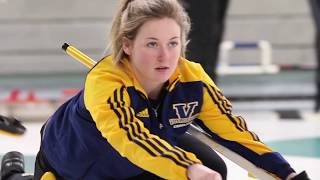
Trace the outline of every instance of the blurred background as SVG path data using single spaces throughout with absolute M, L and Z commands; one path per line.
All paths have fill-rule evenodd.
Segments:
M 314 112 L 314 97 L 316 92 L 315 73 L 317 63 L 314 46 L 315 36 L 315 27 L 312 17 L 309 3 L 305 0 L 235 0 L 230 2 L 225 21 L 225 30 L 222 42 L 220 46 L 220 53 L 215 81 L 226 97 L 231 100 L 236 114 L 241 114 L 247 121 L 250 129 L 254 130 L 270 146 L 284 154 L 298 171 L 307 169 L 313 179 L 320 179 L 320 174 L 315 167 L 320 165 L 320 115 Z M 13 136 L 9 134 L 0 134 L 0 156 L 11 150 L 19 150 L 26 154 L 27 171 L 32 172 L 34 158 L 39 146 L 40 138 L 39 131 L 41 126 L 60 104 L 73 95 L 82 87 L 88 70 L 85 66 L 74 60 L 60 48 L 66 42 L 76 47 L 97 61 L 104 56 L 108 42 L 108 35 L 117 0 L 70 0 L 66 1 L 58 0 L 53 1 L 45 0 L 0 0 L 0 115 L 17 117 L 28 128 L 23 136 Z M 229 179 L 248 179 L 247 173 L 239 168 L 234 173 L 230 170 Z M 234 165 L 230 162 L 229 166 L 235 169 Z

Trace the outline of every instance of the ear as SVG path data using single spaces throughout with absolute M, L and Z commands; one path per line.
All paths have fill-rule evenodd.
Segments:
M 132 45 L 132 41 L 129 39 L 125 37 L 123 37 L 122 40 L 122 48 L 124 52 L 128 55 L 131 55 Z

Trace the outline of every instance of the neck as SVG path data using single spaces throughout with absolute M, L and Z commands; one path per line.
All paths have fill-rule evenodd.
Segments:
M 139 83 L 145 91 L 147 94 L 149 98 L 153 99 L 157 99 L 159 95 L 164 84 L 163 82 L 153 82 L 149 80 L 145 79 L 143 79 L 143 76 L 138 76 L 139 72 L 133 67 L 132 69 L 133 73 L 134 71 L 135 77 Z
M 163 83 L 156 83 L 158 84 L 154 84 L 142 85 L 148 95 L 148 97 L 155 100 L 156 99 L 157 99 L 160 93 L 163 86 Z

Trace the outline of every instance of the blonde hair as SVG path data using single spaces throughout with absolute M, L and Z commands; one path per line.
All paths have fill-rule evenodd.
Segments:
M 153 19 L 170 18 L 176 21 L 180 27 L 181 31 L 181 41 L 182 47 L 181 52 L 181 56 L 184 56 L 187 43 L 187 37 L 189 33 L 190 29 L 190 20 L 187 14 L 180 3 L 176 0 L 122 0 L 115 16 L 112 23 L 110 38 L 111 41 L 109 47 L 113 56 L 113 61 L 116 63 L 120 62 L 123 58 L 127 56 L 122 48 L 122 42 L 123 36 L 131 40 L 134 40 L 138 32 L 140 27 L 146 22 Z

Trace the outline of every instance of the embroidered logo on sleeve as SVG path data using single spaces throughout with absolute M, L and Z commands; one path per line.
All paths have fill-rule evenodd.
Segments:
M 146 108 L 142 110 L 143 111 L 138 112 L 136 116 L 139 117 L 144 118 L 148 118 L 149 116 L 148 109 Z
M 177 118 L 173 118 L 169 119 L 169 122 L 172 127 L 173 125 L 173 128 L 177 128 L 186 126 L 190 124 L 191 124 L 198 114 L 194 114 L 195 109 L 198 105 L 198 102 L 192 102 L 188 103 L 183 103 L 173 104 L 173 109 L 174 109 L 177 116 Z

